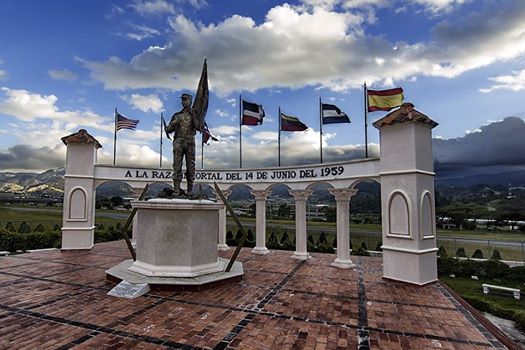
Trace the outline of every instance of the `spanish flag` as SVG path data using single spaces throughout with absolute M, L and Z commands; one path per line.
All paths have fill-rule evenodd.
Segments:
M 381 111 L 388 111 L 392 109 L 401 105 L 404 99 L 403 92 L 403 88 L 393 88 L 395 89 L 381 90 L 367 90 L 368 104 L 368 112 Z

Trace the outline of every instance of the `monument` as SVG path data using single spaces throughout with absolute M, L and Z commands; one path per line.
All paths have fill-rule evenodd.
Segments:
M 207 65 L 205 60 L 194 104 L 191 106 L 192 95 L 184 93 L 181 97 L 183 109 L 173 115 L 169 124 L 164 126 L 166 134 L 174 133 L 173 146 L 173 172 L 174 198 L 157 198 L 146 201 L 132 201 L 131 205 L 136 211 L 135 230 L 137 237 L 136 261 L 127 260 L 106 271 L 108 279 L 115 281 L 126 281 L 133 284 L 147 284 L 155 286 L 169 286 L 179 289 L 197 289 L 227 280 L 239 280 L 243 274 L 242 264 L 236 261 L 228 272 L 227 270 L 228 260 L 218 257 L 217 238 L 219 234 L 219 212 L 224 209 L 224 204 L 219 204 L 208 200 L 196 199 L 192 193 L 193 182 L 195 177 L 195 134 L 202 129 L 208 105 Z M 187 193 L 181 190 L 183 158 L 186 164 Z
M 205 59 L 201 75 L 194 104 L 192 105 L 192 95 L 184 92 L 181 96 L 181 103 L 183 108 L 181 111 L 174 113 L 168 125 L 164 125 L 164 129 L 169 139 L 169 133 L 174 133 L 173 142 L 173 174 L 174 196 L 179 197 L 183 196 L 191 198 L 193 197 L 192 189 L 195 178 L 195 139 L 196 131 L 202 132 L 205 124 L 205 119 L 207 111 L 209 94 L 207 75 L 207 63 Z M 187 185 L 187 192 L 181 191 L 182 170 L 183 158 L 187 167 L 185 173 Z

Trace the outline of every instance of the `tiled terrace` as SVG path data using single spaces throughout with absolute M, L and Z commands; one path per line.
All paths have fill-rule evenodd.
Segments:
M 382 280 L 381 258 L 353 257 L 357 267 L 351 270 L 343 270 L 328 266 L 335 256 L 324 254 L 313 254 L 313 259 L 303 262 L 290 258 L 291 252 L 275 251 L 265 256 L 252 255 L 249 249 L 242 249 L 239 260 L 243 262 L 245 275 L 242 281 L 198 292 L 153 291 L 132 301 L 105 295 L 114 286 L 105 280 L 105 270 L 128 258 L 125 242 L 119 241 L 97 245 L 90 251 L 64 252 L 58 251 L 44 251 L 0 258 L 0 349 L 168 349 L 172 348 L 195 349 L 358 349 L 473 349 L 504 348 L 502 344 L 488 331 L 438 283 L 420 287 Z M 231 250 L 220 255 L 227 257 L 232 254 Z

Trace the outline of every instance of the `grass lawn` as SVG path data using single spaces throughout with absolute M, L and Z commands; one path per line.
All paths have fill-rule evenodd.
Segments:
M 0 207 L 0 227 L 4 228 L 8 221 L 10 222 L 17 228 L 23 220 L 33 228 L 40 223 L 47 229 L 52 229 L 55 224 L 62 226 L 62 208 L 58 208 L 43 206 L 17 206 L 16 208 L 12 208 L 9 206 Z M 96 224 L 115 225 L 117 222 L 124 223 L 126 219 L 118 219 L 99 216 L 96 216 Z M 97 210 L 96 213 L 123 213 L 129 215 L 130 211 L 102 210 Z M 29 210 L 17 210 L 17 208 L 28 208 Z M 31 210 L 32 209 L 40 209 L 38 210 Z
M 448 276 L 440 276 L 439 279 L 450 287 L 464 298 L 468 302 L 477 309 L 481 311 L 485 311 L 500 317 L 517 321 L 524 330 L 525 328 L 525 319 L 519 318 L 524 316 L 515 315 L 518 310 L 521 314 L 525 309 L 525 297 L 524 299 L 525 286 L 518 281 L 508 280 L 489 279 L 475 280 L 465 277 L 460 277 L 452 278 Z M 490 290 L 489 294 L 484 295 L 481 286 L 484 283 L 520 289 L 522 293 L 520 300 L 514 299 L 512 292 L 506 292 L 494 290 Z

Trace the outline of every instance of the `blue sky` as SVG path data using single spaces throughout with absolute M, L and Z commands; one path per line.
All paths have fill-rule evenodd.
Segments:
M 319 157 L 319 120 L 318 99 L 337 105 L 351 117 L 352 123 L 324 126 L 324 161 L 362 158 L 364 134 L 363 81 L 372 89 L 403 87 L 407 100 L 440 124 L 434 131 L 434 136 L 446 139 L 462 138 L 488 124 L 510 116 L 525 117 L 524 93 L 525 83 L 525 1 L 418 0 L 398 1 L 376 0 L 302 0 L 288 2 L 259 0 L 223 0 L 38 1 L 6 0 L 0 3 L 0 170 L 38 171 L 65 165 L 65 148 L 59 138 L 84 127 L 103 144 L 98 160 L 102 163 L 112 163 L 113 113 L 115 107 L 124 115 L 141 121 L 136 131 L 119 131 L 117 164 L 155 167 L 159 162 L 159 116 L 162 111 L 167 119 L 180 108 L 180 92 L 195 92 L 203 60 L 207 56 L 211 96 L 207 118 L 211 131 L 221 139 L 205 147 L 205 168 L 238 167 L 239 142 L 238 133 L 239 96 L 263 105 L 267 115 L 262 126 L 243 128 L 243 167 L 273 166 L 277 164 L 277 110 L 296 116 L 311 128 L 306 132 L 282 133 L 282 164 L 315 163 Z M 371 125 L 368 131 L 372 154 L 377 151 L 378 133 Z M 164 140 L 164 166 L 171 165 L 171 145 Z M 370 124 L 385 114 L 381 112 L 369 113 Z

